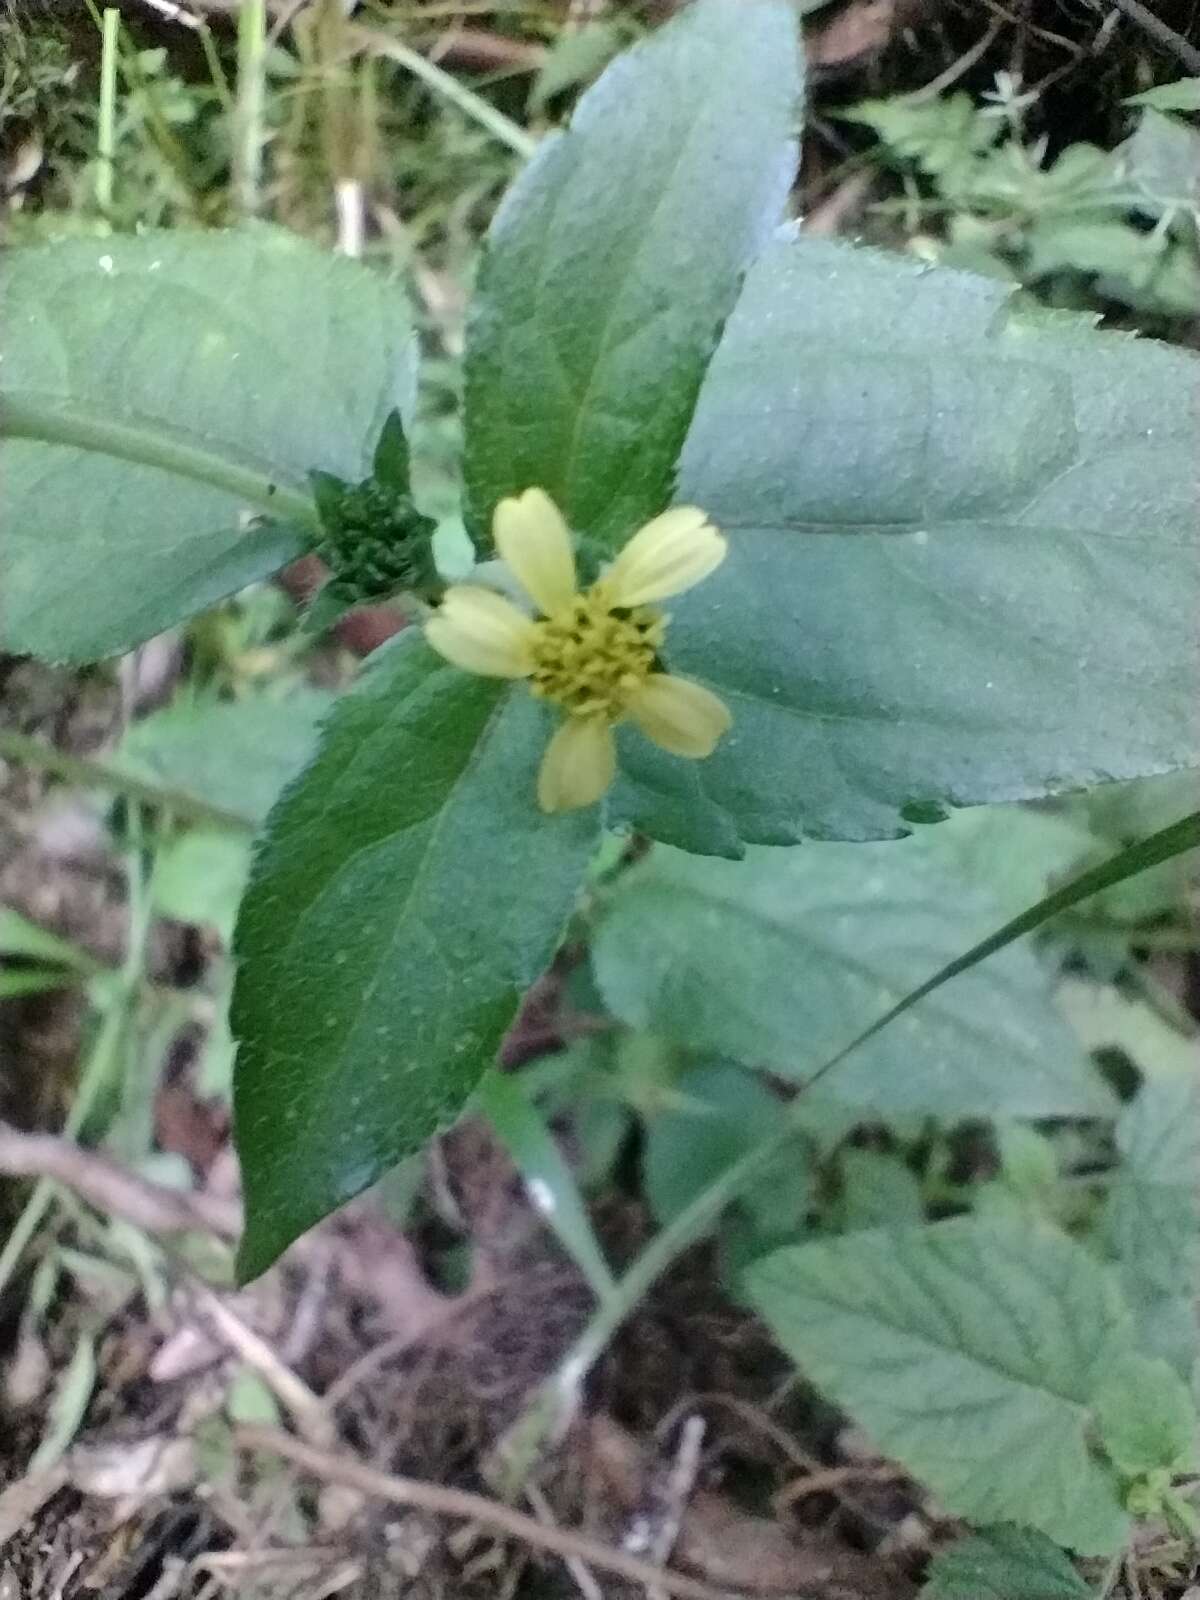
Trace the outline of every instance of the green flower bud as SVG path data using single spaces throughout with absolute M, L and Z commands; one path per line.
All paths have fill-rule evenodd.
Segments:
M 436 523 L 417 509 L 409 490 L 407 446 L 398 414 L 393 412 L 387 420 L 375 453 L 373 475 L 352 485 L 326 472 L 314 471 L 310 476 L 321 526 L 313 547 L 333 572 L 328 587 L 331 595 L 353 605 L 380 600 L 405 589 L 431 601 L 443 591 L 431 548 Z

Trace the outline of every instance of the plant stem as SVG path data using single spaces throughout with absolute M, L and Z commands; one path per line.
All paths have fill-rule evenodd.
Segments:
M 160 787 L 92 760 L 67 754 L 19 732 L 0 729 L 0 759 L 15 761 L 40 768 L 78 787 L 107 789 L 146 806 L 170 812 L 181 821 L 228 831 L 253 832 L 257 826 L 251 818 L 216 806 L 184 792 Z
M 673 1261 L 706 1233 L 724 1209 L 802 1130 L 786 1115 L 774 1132 L 728 1168 L 667 1225 L 657 1233 L 598 1307 L 560 1366 L 560 1372 L 576 1382 L 590 1369 L 622 1322 Z
M 1114 0 L 1115 6 L 1165 48 L 1175 54 L 1187 71 L 1193 74 L 1200 74 L 1200 49 L 1190 43 L 1139 0 Z
M 219 489 L 282 519 L 315 528 L 318 520 L 315 506 L 309 495 L 283 484 L 265 472 L 240 465 L 167 432 L 124 423 L 68 403 L 58 404 L 4 393 L 0 397 L 0 437 L 21 438 L 69 446 L 160 469 Z
M 236 208 L 244 216 L 256 216 L 261 206 L 262 157 L 264 137 L 266 17 L 265 0 L 242 0 L 238 21 L 236 107 L 233 143 L 233 195 Z
M 355 27 L 350 30 L 351 38 L 364 47 L 389 58 L 403 67 L 523 159 L 530 159 L 539 142 L 484 99 L 460 83 L 428 59 L 399 40 L 378 30 Z
M 210 28 L 202 18 L 198 18 L 196 32 L 201 45 L 214 89 L 221 102 L 226 115 L 232 118 L 235 111 L 235 101 Z
M 103 11 L 97 144 L 97 165 L 95 187 L 96 204 L 101 214 L 106 216 L 112 211 L 116 138 L 116 90 L 118 66 L 118 42 L 120 15 L 117 9 L 110 7 Z

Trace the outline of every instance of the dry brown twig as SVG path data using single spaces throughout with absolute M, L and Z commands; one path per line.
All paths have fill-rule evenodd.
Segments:
M 99 1152 L 84 1148 L 67 1139 L 52 1135 L 26 1133 L 0 1121 L 0 1174 L 11 1177 L 48 1178 L 71 1190 L 95 1210 L 131 1223 L 151 1235 L 166 1235 L 190 1232 L 207 1232 L 224 1239 L 234 1239 L 241 1229 L 241 1208 L 237 1201 L 210 1194 L 172 1189 L 137 1176 Z
M 246 1324 L 216 1293 L 198 1281 L 193 1281 L 188 1288 L 194 1304 L 227 1349 L 258 1374 L 295 1421 L 297 1427 L 312 1444 L 323 1445 L 333 1441 L 334 1431 L 330 1414 L 322 1401 L 278 1356 L 267 1341 Z
M 836 1490 L 847 1484 L 876 1482 L 885 1483 L 901 1481 L 905 1475 L 900 1469 L 886 1465 L 871 1465 L 863 1464 L 832 1467 L 811 1472 L 787 1484 L 772 1497 L 772 1506 L 777 1514 L 799 1500 L 811 1495 Z
M 645 1554 L 656 1568 L 662 1568 L 671 1555 L 678 1539 L 687 1502 L 694 1488 L 701 1463 L 701 1451 L 705 1430 L 704 1418 L 694 1413 L 684 1419 L 677 1451 L 665 1480 L 653 1485 L 641 1508 L 632 1519 L 622 1541 L 622 1547 L 631 1553 Z M 647 1600 L 662 1600 L 664 1592 L 660 1583 L 647 1587 Z
M 40 1511 L 67 1481 L 68 1476 L 65 1464 L 61 1461 L 46 1472 L 18 1479 L 0 1492 L 0 1552 L 21 1531 L 33 1525 Z
M 903 102 L 909 105 L 927 102 L 935 99 L 973 67 L 989 50 L 1005 24 L 1006 18 L 1002 15 L 993 19 L 991 24 L 973 45 L 935 77 L 902 98 Z
M 641 1585 L 657 1587 L 680 1600 L 730 1600 L 730 1594 L 674 1572 L 666 1572 L 580 1533 L 542 1525 L 533 1517 L 484 1496 L 446 1486 L 390 1475 L 373 1469 L 344 1454 L 318 1449 L 276 1429 L 248 1424 L 235 1430 L 235 1440 L 241 1448 L 272 1452 L 319 1479 L 358 1490 L 366 1496 L 395 1505 L 420 1509 L 480 1525 L 566 1560 L 571 1558 Z
M 603 1600 L 603 1594 L 586 1565 L 576 1557 L 565 1557 L 565 1563 L 583 1600 Z M 557 1527 L 550 1505 L 539 1489 L 533 1483 L 525 1485 L 525 1495 L 539 1522 L 546 1527 Z
M 1200 74 L 1200 50 L 1177 32 L 1139 0 L 1112 0 L 1113 4 L 1127 17 L 1158 43 L 1177 57 L 1189 73 Z

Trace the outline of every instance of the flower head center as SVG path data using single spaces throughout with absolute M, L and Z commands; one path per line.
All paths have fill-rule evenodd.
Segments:
M 649 606 L 626 608 L 615 606 L 602 581 L 576 596 L 571 604 L 536 622 L 531 646 L 533 665 L 530 682 L 533 693 L 558 705 L 574 716 L 600 716 L 611 723 L 623 717 L 628 703 L 652 672 L 666 631 L 666 616 Z

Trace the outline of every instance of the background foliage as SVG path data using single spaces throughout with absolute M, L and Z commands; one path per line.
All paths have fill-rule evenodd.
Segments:
M 537 1377 L 560 1405 L 655 1280 L 690 1245 L 723 1295 L 759 1316 L 797 1368 L 808 1403 L 839 1407 L 943 1505 L 926 1594 L 1182 1593 L 1190 1556 L 1196 1212 L 1194 855 L 1121 879 L 858 1038 L 919 984 L 1054 887 L 1195 809 L 1194 779 L 1111 784 L 1195 763 L 1196 363 L 1191 353 L 1090 328 L 1097 315 L 1186 342 L 1197 307 L 1194 88 L 1142 53 L 1080 138 L 1067 102 L 1004 69 L 913 96 L 865 94 L 822 64 L 837 8 L 809 7 L 809 133 L 797 197 L 788 200 L 797 66 L 789 8 L 708 0 L 623 57 L 645 20 L 624 10 L 543 40 L 537 18 L 511 23 L 509 63 L 493 80 L 442 74 L 379 7 L 349 22 L 318 6 L 251 59 L 210 29 L 216 64 L 120 33 L 115 123 L 97 125 L 68 39 L 11 24 L 2 111 L 21 160 L 9 170 L 12 336 L 5 349 L 5 648 L 83 661 L 138 645 L 189 615 L 174 701 L 81 757 L 5 685 L 9 767 L 34 760 L 118 804 L 94 813 L 118 852 L 128 918 L 113 950 L 43 926 L 4 876 L 3 997 L 85 992 L 96 1026 L 66 1127 L 146 1173 L 202 1183 L 162 1151 L 147 1107 L 187 1004 L 150 974 L 154 930 L 165 916 L 229 937 L 249 864 L 248 834 L 278 796 L 240 918 L 238 1125 L 249 1214 L 240 1271 L 255 1274 L 310 1224 L 378 1179 L 469 1103 L 482 1111 L 596 1304 Z M 361 480 L 393 407 L 413 441 L 412 486 L 447 576 L 461 574 L 496 496 L 535 480 L 553 488 L 601 553 L 670 497 L 704 504 L 732 539 L 721 575 L 674 608 L 670 658 L 734 705 L 735 733 L 701 769 L 628 745 L 608 815 L 542 820 L 527 798 L 547 730 L 537 707 L 440 665 L 409 629 L 349 684 L 344 646 L 372 614 L 298 613 L 265 579 L 315 541 L 310 469 Z M 62 1202 L 43 1184 L 26 1204 L 0 1259 L 3 1283 L 38 1236 L 54 1274 L 78 1270 Z M 206 969 L 198 1084 L 229 1094 L 228 962 Z M 75 1340 L 46 1437 L 53 1454 L 82 1426 L 98 1371 L 90 1322 Z M 426 1190 L 419 1160 L 386 1192 L 440 1271 L 437 1159 Z M 616 1193 L 658 1227 L 630 1257 L 586 1202 Z M 823 238 L 829 200 L 860 207 L 852 230 L 908 251 L 908 259 Z M 153 1300 L 160 1262 L 116 1230 L 103 1245 Z M 537 145 L 490 232 L 465 323 L 465 270 L 501 190 Z M 553 998 L 553 1022 L 531 1048 L 529 985 Z M 516 1077 L 486 1073 L 504 1039 L 506 1056 L 550 1054 Z M 615 56 L 565 133 L 544 132 Z M 208 231 L 250 210 L 287 225 Z M 355 246 L 353 195 L 370 223 Z

